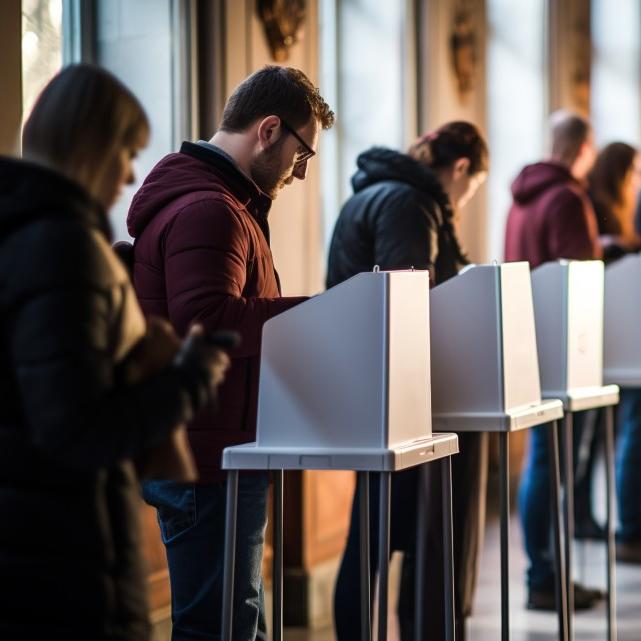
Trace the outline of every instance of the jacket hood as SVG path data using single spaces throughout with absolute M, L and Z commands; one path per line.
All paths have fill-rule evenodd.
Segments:
M 536 198 L 545 191 L 557 185 L 561 185 L 576 182 L 568 168 L 560 164 L 552 162 L 540 162 L 525 167 L 513 182 L 511 189 L 514 200 L 520 204 L 524 204 Z
M 94 226 L 99 228 L 111 240 L 111 230 L 106 214 L 101 206 L 78 184 L 58 173 L 41 165 L 20 159 L 4 157 L 0 159 L 0 238 L 4 238 L 16 229 L 37 219 L 46 217 L 61 216 L 77 217 Z
M 357 171 L 352 178 L 352 185 L 355 193 L 379 182 L 392 180 L 405 183 L 428 195 L 434 199 L 443 211 L 444 215 L 451 215 L 452 209 L 450 201 L 435 173 L 428 167 L 406 154 L 382 147 L 374 147 L 359 155 L 357 159 Z
M 194 143 L 184 142 L 180 152 L 167 155 L 155 166 L 133 198 L 127 218 L 127 227 L 130 235 L 135 239 L 162 209 L 179 198 L 197 192 L 222 192 L 231 195 L 245 206 L 253 199 L 261 213 L 266 214 L 271 205 L 271 200 L 264 194 L 247 178 L 240 173 L 229 160 Z

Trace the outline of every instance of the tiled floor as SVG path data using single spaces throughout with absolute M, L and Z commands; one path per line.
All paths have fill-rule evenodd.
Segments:
M 488 525 L 481 565 L 475 612 L 469 624 L 469 641 L 498 641 L 500 637 L 500 622 L 499 531 L 497 517 L 492 517 Z M 525 593 L 523 578 L 526 564 L 521 541 L 521 533 L 518 521 L 514 516 L 511 526 L 510 565 L 511 641 L 551 641 L 557 638 L 555 614 L 531 612 L 524 609 Z M 641 641 L 641 567 L 617 565 L 618 604 L 618 641 Z M 605 587 L 605 547 L 597 543 L 575 544 L 575 578 L 588 585 Z M 606 641 L 605 603 L 598 608 L 575 615 L 575 634 L 577 641 Z M 285 633 L 285 641 L 335 641 L 331 629 L 313 632 L 288 628 Z M 390 636 L 390 641 L 395 641 L 394 636 Z

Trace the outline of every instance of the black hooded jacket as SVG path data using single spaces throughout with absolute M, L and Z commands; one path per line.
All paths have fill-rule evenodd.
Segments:
M 145 332 L 145 323 L 127 274 L 109 245 L 110 233 L 105 213 L 79 186 L 51 171 L 28 162 L 0 158 L 0 594 L 0 639 L 19 639 L 141 641 L 149 637 L 144 574 L 139 551 L 137 481 L 131 458 L 164 440 L 171 429 L 192 416 L 191 400 L 174 367 L 138 385 L 124 385 L 119 375 L 120 365 Z
M 363 271 L 371 271 L 376 264 L 382 269 L 429 269 L 433 285 L 453 277 L 467 261 L 461 251 L 452 226 L 452 209 L 449 199 L 433 171 L 409 156 L 389 149 L 375 147 L 361 154 L 357 160 L 358 170 L 352 178 L 354 194 L 344 205 L 337 220 L 330 246 L 326 286 L 331 287 Z

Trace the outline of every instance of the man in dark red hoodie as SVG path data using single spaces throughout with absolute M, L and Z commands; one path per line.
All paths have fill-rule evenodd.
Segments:
M 551 118 L 551 156 L 549 160 L 526 166 L 512 185 L 513 203 L 508 216 L 505 243 L 505 260 L 510 261 L 529 261 L 532 269 L 546 262 L 563 258 L 584 260 L 601 258 L 596 218 L 585 189 L 584 182 L 596 156 L 591 127 L 588 121 L 580 116 L 566 111 L 554 112 Z M 532 429 L 527 461 L 519 491 L 519 510 L 523 527 L 525 547 L 530 563 L 527 574 L 528 594 L 527 606 L 531 609 L 554 610 L 556 606 L 554 590 L 554 570 L 550 553 L 551 507 L 549 499 L 549 469 L 546 425 Z M 588 609 L 603 595 L 599 592 L 574 583 L 574 609 Z M 574 429 L 575 453 L 580 440 L 586 413 L 580 413 L 575 416 Z
M 210 331 L 233 330 L 239 333 L 243 343 L 231 353 L 232 365 L 225 385 L 220 388 L 219 410 L 202 413 L 189 427 L 189 436 L 200 474 L 200 482 L 191 486 L 166 481 L 148 482 L 143 487 L 145 499 L 157 508 L 162 537 L 166 547 L 172 591 L 173 641 L 220 639 L 225 498 L 225 476 L 219 467 L 223 448 L 255 440 L 261 328 L 267 319 L 301 302 L 304 298 L 282 298 L 269 244 L 268 214 L 272 201 L 283 187 L 306 176 L 307 162 L 314 156 L 320 128 L 331 128 L 335 117 L 317 90 L 300 70 L 270 66 L 253 74 L 240 84 L 226 103 L 220 128 L 209 142 L 183 143 L 180 152 L 168 155 L 157 164 L 135 196 L 128 215 L 128 230 L 134 238 L 134 283 L 145 314 L 167 317 L 181 335 L 196 321 Z M 266 639 L 261 570 L 268 483 L 265 473 L 241 477 L 239 487 L 238 536 L 233 638 L 237 641 Z
M 505 261 L 529 261 L 532 269 L 544 263 L 562 258 L 586 260 L 601 257 L 596 218 L 586 191 L 584 183 L 596 157 L 591 127 L 588 121 L 576 114 L 560 111 L 551 115 L 552 152 L 549 160 L 526 166 L 512 184 L 513 203 L 508 216 L 505 243 Z

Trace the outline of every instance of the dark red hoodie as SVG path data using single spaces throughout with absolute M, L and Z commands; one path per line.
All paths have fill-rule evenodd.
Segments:
M 552 162 L 542 162 L 525 167 L 512 185 L 513 202 L 508 216 L 505 240 L 505 261 L 529 261 L 532 269 L 543 263 L 563 258 L 583 260 L 601 258 L 602 252 L 599 244 L 596 218 L 586 192 L 565 166 Z
M 134 237 L 134 284 L 144 313 L 168 318 L 180 335 L 184 335 L 192 323 L 199 322 L 209 331 L 234 330 L 240 333 L 243 344 L 232 353 L 232 366 L 220 391 L 219 408 L 199 415 L 189 427 L 189 435 L 203 483 L 225 478 L 220 469 L 221 453 L 226 446 L 255 441 L 260 345 L 263 322 L 306 299 L 302 298 L 281 298 L 278 277 L 274 269 L 269 243 L 268 212 L 272 202 L 225 155 L 199 144 L 183 143 L 180 152 L 168 155 L 157 164 L 134 197 L 127 219 L 129 233 Z

